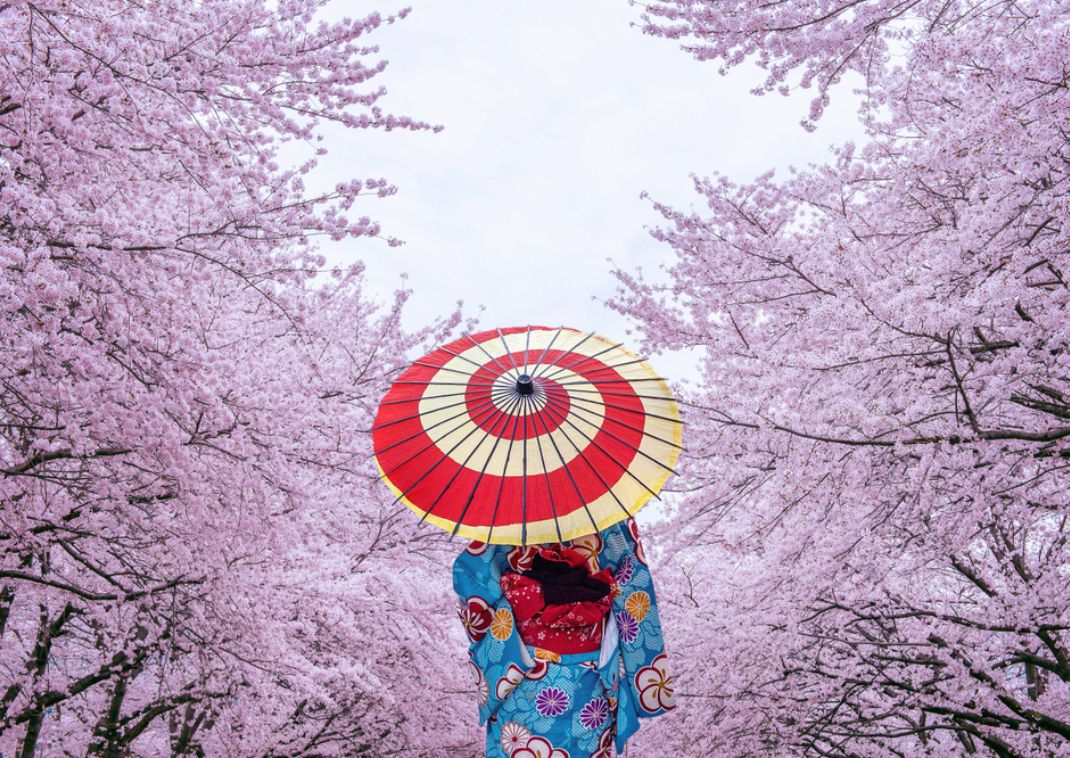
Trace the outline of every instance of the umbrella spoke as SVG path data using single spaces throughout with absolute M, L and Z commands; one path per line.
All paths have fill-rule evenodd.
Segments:
M 637 382 L 653 381 L 668 382 L 664 377 L 640 377 L 632 379 L 623 378 L 613 379 L 599 379 L 593 380 L 581 379 L 558 382 L 561 385 L 588 384 L 596 384 L 615 383 L 613 384 L 626 383 L 630 384 Z
M 599 528 L 578 485 L 561 452 L 544 419 L 538 416 L 543 422 L 545 433 L 552 445 L 561 463 L 561 468 L 564 469 L 575 490 L 578 500 L 591 522 L 594 532 L 598 532 Z
M 419 395 L 409 398 L 390 400 L 383 400 L 380 404 L 381 406 L 403 404 L 403 403 L 420 402 L 424 400 L 442 399 L 466 395 L 468 392 L 462 391 L 436 395 Z
M 394 385 L 418 385 L 427 386 L 431 385 L 454 386 L 491 386 L 497 383 L 496 380 L 488 381 L 478 380 L 470 380 L 467 382 L 457 382 L 430 380 L 397 380 L 392 383 Z
M 496 329 L 506 355 L 509 359 L 514 370 L 518 372 L 518 378 L 522 373 L 516 363 L 512 356 L 512 352 L 505 340 L 504 334 L 500 328 Z
M 522 408 L 523 427 L 522 460 L 522 499 L 521 528 L 522 532 L 521 541 L 522 546 L 526 545 L 527 525 L 527 499 L 528 495 L 527 484 L 527 442 L 529 438 L 528 433 L 528 414 L 531 406 L 530 397 L 525 395 Z
M 573 361 L 567 365 L 560 363 L 554 364 L 557 369 L 552 376 L 556 376 L 565 370 L 570 370 L 582 365 L 588 361 L 596 359 L 600 355 L 604 355 L 611 350 L 615 350 L 618 348 L 624 347 L 624 343 L 618 343 L 615 345 L 611 345 L 607 348 L 603 348 L 597 352 L 594 352 L 589 355 L 585 355 L 578 361 Z
M 655 418 L 675 423 L 683 424 L 684 422 L 680 419 L 654 413 L 644 410 L 636 409 L 631 407 L 603 401 L 599 401 L 589 398 L 574 395 L 578 390 L 572 390 L 568 392 L 570 401 L 571 402 L 579 401 L 594 405 L 599 405 L 633 413 L 645 417 Z M 659 398 L 668 401 L 670 398 Z
M 614 370 L 625 366 L 644 363 L 646 359 L 639 358 L 627 361 L 616 364 L 605 364 L 599 367 L 593 368 L 580 376 L 588 377 L 599 372 Z M 561 372 L 555 372 L 552 374 L 547 374 L 542 378 L 549 379 Z M 591 382 L 602 381 L 597 379 L 592 379 Z M 566 370 L 565 366 L 560 369 Z
M 486 350 L 482 343 L 475 341 L 469 334 L 469 338 L 475 346 L 479 348 L 486 356 L 492 360 L 495 364 L 502 371 L 502 375 L 509 376 L 508 368 L 500 362 Z M 518 377 L 508 377 L 514 380 Z
M 584 392 L 621 397 L 638 398 L 665 402 L 670 403 L 674 402 L 673 398 L 665 395 L 650 395 L 635 393 L 628 393 L 614 392 L 607 390 L 600 390 L 596 388 L 585 389 L 583 388 L 574 388 L 567 391 L 571 394 Z M 681 420 L 676 420 L 681 424 L 685 423 Z
M 564 327 L 559 327 L 539 357 L 532 366 L 537 370 L 553 345 L 564 329 Z
M 467 410 L 458 413 L 434 423 L 431 426 L 423 427 L 420 430 L 377 451 L 373 449 L 372 455 L 377 456 L 399 445 L 416 438 L 434 428 L 442 424 L 462 416 L 470 416 L 471 412 Z M 476 408 L 480 409 L 494 403 L 493 398 L 488 398 L 480 403 Z M 446 435 L 462 428 L 467 421 L 462 421 L 460 425 Z
M 379 405 L 391 405 L 415 402 L 420 402 L 424 400 L 431 400 L 442 399 L 466 395 L 468 391 L 459 391 L 436 395 L 419 395 L 409 398 L 390 400 L 383 400 Z M 510 388 L 506 385 L 502 385 L 499 389 L 491 389 L 491 395 L 497 394 L 504 395 L 509 393 Z M 456 383 L 465 386 L 468 384 Z
M 447 492 L 461 472 L 467 469 L 467 465 L 475 453 L 490 434 L 493 428 L 498 423 L 496 419 L 490 429 L 484 427 L 484 435 L 469 452 L 465 459 L 453 474 L 450 479 L 421 517 L 420 521 L 423 522 L 431 512 L 445 493 Z M 459 445 L 482 426 L 477 425 L 448 452 L 447 456 Z M 507 424 L 509 413 L 499 409 L 499 411 L 505 418 L 505 424 Z M 458 519 L 458 525 L 461 519 Z
M 557 515 L 557 510 L 553 494 L 553 488 L 549 472 L 547 468 L 541 440 L 543 435 L 535 434 L 535 438 L 543 471 L 543 475 L 546 481 L 555 528 L 558 538 L 558 543 L 563 542 L 560 528 L 560 524 Z M 533 414 L 532 424 L 534 430 L 534 419 L 539 413 Z
M 506 452 L 506 458 L 503 467 L 503 472 L 500 478 L 498 494 L 495 500 L 494 508 L 489 523 L 487 539 L 487 543 L 490 544 L 498 510 L 501 504 L 501 498 L 507 476 L 508 466 L 513 446 L 516 439 L 516 434 L 522 414 L 516 414 L 514 421 L 513 429 L 510 435 L 509 441 Z M 518 396 L 522 409 L 524 404 L 525 396 Z M 524 443 L 526 450 L 526 439 Z
M 576 349 L 596 333 L 592 331 L 586 335 L 578 342 L 567 349 L 557 360 L 559 361 L 568 355 L 573 354 Z M 555 362 L 554 364 L 546 364 L 547 368 L 546 371 L 561 365 Z M 532 377 L 534 378 L 540 375 L 538 373 Z
M 456 536 L 458 530 L 461 525 L 470 505 L 486 471 L 488 465 L 494 454 L 501 439 L 496 432 L 494 443 L 489 454 L 484 462 L 479 474 L 452 531 L 452 535 Z M 508 415 L 511 415 L 521 400 L 519 396 L 514 398 L 509 408 L 507 409 L 505 421 L 502 428 L 503 432 L 508 423 Z M 488 437 L 491 430 L 487 430 Z
M 576 406 L 575 410 L 584 412 L 607 421 L 611 422 L 640 433 L 657 441 L 677 448 L 683 450 L 683 446 L 673 441 L 667 440 L 646 430 L 645 428 L 640 428 L 610 416 L 601 415 L 590 409 L 578 406 Z M 641 414 L 645 416 L 648 414 Z
M 613 437 L 629 448 L 642 455 L 658 465 L 664 468 L 672 474 L 676 473 L 674 469 L 668 466 L 663 462 L 645 452 L 639 447 L 633 446 L 618 438 L 610 432 L 599 426 L 600 431 L 604 431 L 608 435 Z M 584 420 L 585 422 L 594 426 L 598 426 L 591 422 Z M 567 418 L 567 413 L 564 420 L 569 423 L 570 423 Z
M 445 454 L 441 457 L 398 495 L 390 505 L 394 505 L 419 484 L 422 480 L 442 463 L 450 458 L 450 453 L 473 433 L 481 427 L 477 424 Z M 463 423 L 450 432 L 425 446 L 401 463 L 396 466 L 395 470 L 406 464 L 453 432 L 463 428 Z M 489 419 L 495 412 L 504 413 L 496 405 L 482 417 L 481 421 Z M 422 522 L 426 517 L 427 511 L 421 519 Z
M 531 330 L 531 326 L 528 324 L 525 340 L 524 365 L 524 374 L 529 374 L 529 354 Z
M 429 411 L 420 412 L 400 418 L 391 420 L 371 427 L 373 431 L 385 428 L 394 425 L 419 418 L 430 414 L 436 412 L 461 405 L 467 405 L 467 400 L 462 400 L 439 406 Z
M 590 470 L 594 473 L 607 492 L 611 494 L 613 498 L 628 517 L 632 515 L 630 511 L 624 505 L 612 488 L 593 464 L 584 456 L 582 451 L 565 431 L 563 427 L 559 426 L 558 429 L 562 435 L 572 446 L 576 452 L 576 458 L 579 458 L 585 462 Z M 597 447 L 611 459 L 617 461 L 614 457 L 605 452 L 600 446 Z M 576 428 L 574 424 L 566 417 L 563 421 Z
M 566 418 L 565 422 L 583 436 L 587 441 L 620 466 L 623 472 L 629 475 L 655 497 L 660 500 L 658 494 L 653 490 L 634 473 L 630 468 L 630 466 L 623 463 L 603 448 L 595 439 L 589 436 L 582 430 Z M 603 432 L 623 445 L 636 452 L 646 455 L 637 447 L 635 447 L 610 432 L 603 427 L 598 427 L 600 432 Z M 598 426 L 587 420 L 584 422 L 594 426 Z
M 474 376 L 473 372 L 469 370 L 453 368 L 445 365 L 438 365 L 426 363 L 417 360 L 411 365 L 414 365 L 457 373 L 469 376 Z
M 475 361 L 460 353 L 455 352 L 445 347 L 441 347 L 437 349 L 445 352 L 453 357 L 461 359 L 479 368 L 483 368 L 485 364 L 480 363 Z

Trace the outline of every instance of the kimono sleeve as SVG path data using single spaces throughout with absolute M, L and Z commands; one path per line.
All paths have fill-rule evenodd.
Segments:
M 616 748 L 622 752 L 626 741 L 639 727 L 639 719 L 659 716 L 675 708 L 672 684 L 657 605 L 653 581 L 634 521 L 630 519 L 602 531 L 603 546 L 599 556 L 600 565 L 612 569 L 621 592 L 614 599 L 611 613 L 617 629 L 620 659 L 620 682 L 618 696 Z
M 480 723 L 484 723 L 498 710 L 502 703 L 536 664 L 520 637 L 513 611 L 500 586 L 500 578 L 508 563 L 508 555 L 517 548 L 474 542 L 456 558 L 453 567 L 453 585 L 459 601 L 459 613 L 469 639 L 469 659 L 476 682 Z

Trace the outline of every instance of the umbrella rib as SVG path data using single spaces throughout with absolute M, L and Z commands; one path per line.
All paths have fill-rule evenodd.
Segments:
M 500 478 L 498 494 L 496 498 L 494 508 L 490 520 L 486 542 L 490 544 L 497 514 L 500 505 L 505 482 L 507 478 L 508 465 L 520 420 L 523 413 L 516 415 L 506 452 L 506 457 L 503 467 L 502 475 Z M 519 394 L 517 399 L 521 401 L 521 408 L 523 408 L 525 396 Z
M 470 370 L 453 368 L 448 366 L 442 365 L 441 366 L 422 362 L 418 360 L 411 363 L 413 365 L 435 369 L 449 371 L 462 374 L 469 376 L 474 376 L 474 372 Z
M 648 431 L 644 428 L 637 427 L 610 416 L 602 415 L 601 417 L 606 421 L 610 421 L 624 427 L 640 433 L 657 441 L 683 450 L 683 446 L 675 442 L 663 438 Z M 590 409 L 576 406 L 575 410 L 590 414 L 596 417 L 600 415 Z M 617 406 L 606 406 L 609 407 L 619 407 Z M 587 401 L 592 403 L 595 401 Z
M 653 462 L 660 466 L 664 468 L 672 474 L 676 474 L 676 471 L 672 468 L 668 466 L 664 463 L 653 457 L 648 454 L 640 448 L 629 444 L 621 440 L 614 435 L 610 432 L 599 427 L 600 431 L 605 431 L 607 435 L 609 435 L 613 437 L 629 448 L 649 459 Z M 585 423 L 589 423 L 593 426 L 597 426 L 591 422 L 584 419 Z M 593 439 L 588 438 L 592 443 L 597 445 Z M 564 420 L 569 423 L 567 417 L 566 413 Z M 605 453 L 605 451 L 599 446 L 600 450 Z M 583 434 L 582 430 L 580 434 Z M 605 454 L 609 455 L 608 453 Z
M 429 411 L 420 412 L 407 416 L 382 423 L 371 427 L 373 431 L 385 428 L 393 425 L 425 416 L 445 409 L 467 404 L 468 400 L 461 400 L 440 406 Z
M 378 405 L 385 406 L 396 406 L 405 403 L 418 403 L 422 400 L 440 400 L 446 397 L 456 397 L 459 395 L 467 395 L 469 392 L 448 392 L 443 395 L 417 395 L 413 397 L 405 397 L 394 400 L 384 400 Z M 501 388 L 506 391 L 509 388 Z M 491 390 L 492 394 L 497 390 Z M 464 386 L 468 386 L 466 383 Z
M 546 376 L 550 378 L 565 370 L 571 370 L 589 360 L 594 359 L 603 354 L 609 351 L 623 347 L 623 343 L 617 343 L 601 350 L 593 354 L 588 355 L 584 355 L 579 359 L 567 365 L 555 364 L 558 370 Z
M 564 428 L 559 426 L 562 435 L 573 447 L 576 451 L 576 457 L 582 459 L 596 476 L 620 507 L 627 517 L 631 517 L 633 515 L 625 506 L 609 484 L 605 480 L 595 466 L 584 456 L 582 451 L 565 431 Z M 607 453 L 598 445 L 591 440 L 590 441 L 594 444 L 605 454 L 627 470 L 626 468 Z M 563 418 L 564 422 L 575 428 L 571 421 L 568 419 L 566 414 Z M 584 433 L 577 429 L 582 434 L 586 437 Z
M 497 328 L 497 332 L 501 342 L 505 351 L 505 355 L 508 356 L 514 370 L 518 371 L 518 379 L 521 372 L 512 356 L 512 352 L 505 340 L 501 328 Z
M 529 354 L 531 330 L 530 323 L 527 327 L 525 342 L 524 365 L 524 373 L 528 375 L 529 363 Z
M 576 389 L 569 392 L 570 402 L 578 401 L 588 403 L 594 405 L 601 405 L 607 407 L 630 412 L 641 416 L 655 418 L 671 422 L 683 424 L 684 422 L 680 419 L 662 415 L 643 410 L 633 408 L 619 404 L 602 401 L 601 402 L 590 398 L 575 396 Z M 662 398 L 668 401 L 669 398 Z
M 531 405 L 530 396 L 523 396 L 523 444 L 522 471 L 522 487 L 521 546 L 526 545 L 527 525 L 527 457 L 528 425 L 527 415 Z
M 563 325 L 556 330 L 554 335 L 551 339 L 533 366 L 537 368 L 541 364 L 556 340 L 564 330 Z
M 581 379 L 557 382 L 560 385 L 568 385 L 584 383 L 631 383 L 649 381 L 658 381 L 667 382 L 668 380 L 663 377 L 654 376 L 656 377 L 646 377 L 610 379 L 599 379 L 593 380 Z
M 483 347 L 482 343 L 476 342 L 469 334 L 469 338 L 476 347 L 477 347 L 501 369 L 503 375 L 508 377 L 508 368 L 498 361 L 498 359 L 493 356 Z M 509 377 L 511 378 L 516 379 L 516 377 Z
M 461 472 L 466 469 L 469 461 L 489 435 L 491 430 L 484 428 L 485 434 L 468 454 L 465 459 L 453 474 L 450 479 L 437 496 L 428 509 L 419 520 L 424 521 L 441 499 L 443 495 L 447 492 Z M 446 454 L 448 456 L 456 446 L 460 444 L 481 426 L 476 426 Z M 499 409 L 499 412 L 504 412 Z
M 423 479 L 443 462 L 449 458 L 449 453 L 459 445 L 477 429 L 481 428 L 478 424 L 453 446 L 447 453 L 442 456 L 394 499 L 391 505 L 395 504 L 419 484 Z M 439 441 L 445 438 L 448 434 L 425 446 L 401 463 L 394 467 L 394 471 L 408 463 L 418 455 L 433 446 Z M 481 421 L 491 418 L 495 412 L 503 413 L 496 405 L 484 415 Z M 463 424 L 453 429 L 450 433 L 463 427 Z M 385 478 L 387 475 L 385 471 L 379 478 Z
M 439 348 L 439 349 L 456 358 L 459 358 L 479 368 L 483 368 L 485 364 L 480 363 L 475 361 L 460 353 L 457 353 L 443 346 Z
M 576 349 L 596 333 L 592 331 L 587 334 L 580 341 L 568 348 L 557 360 L 559 361 L 568 355 L 573 354 Z M 549 366 L 557 366 L 561 365 L 555 362 L 554 364 L 546 364 Z M 533 378 L 541 375 L 537 373 Z
M 658 494 L 653 490 L 625 465 L 614 456 L 604 449 L 603 447 L 566 417 L 564 420 L 568 424 L 604 454 L 620 466 L 623 472 L 629 475 L 656 498 L 660 500 Z M 631 445 L 605 429 L 599 427 L 599 430 L 605 433 L 625 446 L 637 452 L 642 453 L 640 449 Z M 592 422 L 584 420 L 585 422 L 595 426 Z
M 619 397 L 638 398 L 667 402 L 674 402 L 674 398 L 664 395 L 658 395 L 654 396 L 645 394 L 613 392 L 608 390 L 602 390 L 595 388 L 586 389 L 582 388 L 573 388 L 568 391 L 570 395 L 577 393 L 595 393 Z M 681 420 L 676 420 L 681 424 L 686 423 Z
M 496 436 L 494 443 L 488 456 L 484 463 L 462 510 L 455 524 L 452 534 L 455 536 L 471 504 L 472 500 L 485 473 L 488 465 L 501 440 L 501 436 Z M 520 396 L 518 395 L 512 402 L 505 415 L 511 414 L 518 404 Z M 502 427 L 503 431 L 508 422 L 507 418 Z M 487 432 L 489 436 L 489 429 Z
M 559 543 L 563 541 L 555 503 L 553 493 L 553 487 L 550 479 L 550 475 L 546 463 L 541 440 L 541 435 L 537 434 L 534 437 L 536 441 L 544 476 L 546 481 L 555 528 L 558 538 Z M 541 410 L 533 414 L 532 426 L 534 430 L 534 419 Z
M 467 382 L 456 382 L 428 380 L 397 380 L 392 383 L 392 386 L 397 385 L 418 385 L 425 386 L 432 385 L 455 386 L 468 386 L 472 385 L 481 386 L 493 386 L 497 380 L 486 381 L 480 380 L 471 380 Z
M 395 441 L 383 449 L 377 450 L 373 449 L 372 456 L 378 456 L 387 451 L 403 443 L 415 438 L 440 425 L 464 415 L 471 415 L 469 412 L 463 411 L 446 418 L 439 421 L 427 427 L 422 427 L 420 431 L 414 433 L 400 440 Z M 494 404 L 494 398 L 488 398 L 480 403 L 474 410 L 485 408 L 489 404 Z M 443 438 L 457 429 L 462 428 L 464 422 L 459 426 L 439 439 Z
M 583 374 L 583 376 L 588 376 L 603 371 L 613 370 L 630 365 L 633 365 L 639 363 L 644 363 L 646 359 L 641 358 L 627 361 L 616 364 L 604 364 L 601 366 L 590 370 Z M 543 376 L 549 380 L 552 376 L 556 376 L 556 373 Z M 567 367 L 561 367 L 563 371 Z
M 538 417 L 542 420 L 546 436 L 548 437 L 567 475 L 575 490 L 580 503 L 584 509 L 591 523 L 595 533 L 600 531 L 596 521 L 591 513 L 587 503 L 555 440 L 551 434 L 548 425 L 544 419 Z

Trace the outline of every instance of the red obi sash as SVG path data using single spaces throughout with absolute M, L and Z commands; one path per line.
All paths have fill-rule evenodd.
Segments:
M 514 612 L 520 634 L 525 644 L 563 655 L 595 651 L 601 646 L 604 621 L 611 607 L 615 585 L 612 572 L 608 569 L 593 572 L 584 555 L 575 549 L 559 545 L 540 548 L 533 558 L 531 568 L 520 573 L 506 573 L 501 576 L 501 587 Z

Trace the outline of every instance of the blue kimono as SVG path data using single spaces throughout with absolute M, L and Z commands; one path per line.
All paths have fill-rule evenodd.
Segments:
M 453 573 L 454 588 L 461 602 L 461 617 L 470 638 L 470 662 L 477 686 L 480 723 L 487 725 L 487 758 L 610 758 L 639 727 L 639 719 L 659 715 L 674 708 L 672 678 L 669 674 L 652 580 L 633 520 L 612 525 L 600 533 L 570 541 L 572 547 L 597 555 L 600 568 L 610 568 L 621 591 L 613 600 L 603 634 L 601 650 L 562 656 L 524 644 L 510 606 L 500 586 L 501 574 L 517 567 L 529 548 L 473 542 L 454 562 Z

